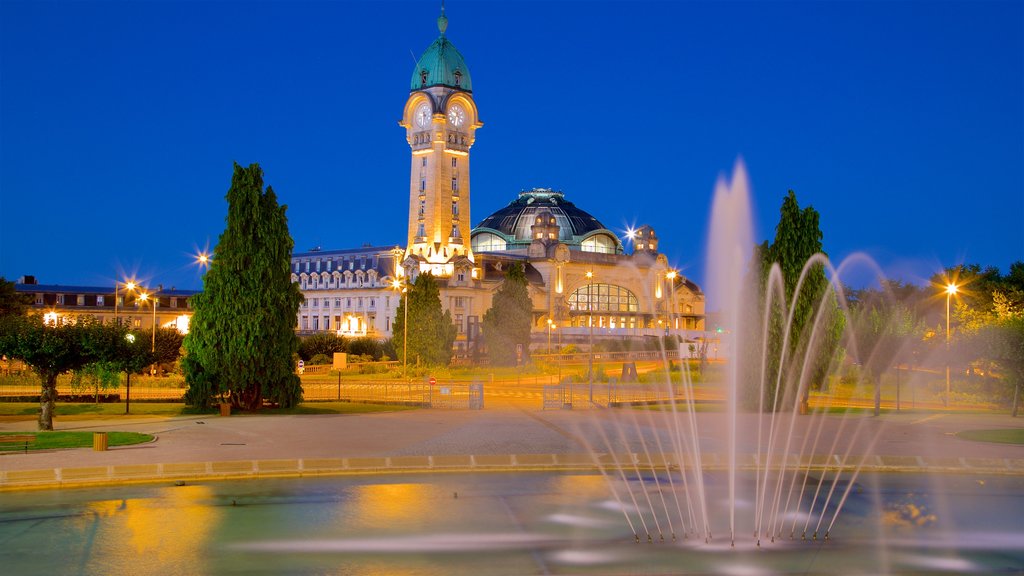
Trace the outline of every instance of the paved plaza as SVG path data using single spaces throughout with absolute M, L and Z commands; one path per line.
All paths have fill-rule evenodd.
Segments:
M 55 420 L 56 430 L 129 431 L 153 434 L 154 442 L 95 451 L 90 448 L 27 452 L 6 451 L 0 455 L 0 490 L 188 478 L 392 471 L 401 468 L 518 468 L 593 465 L 584 455 L 593 452 L 671 453 L 671 440 L 687 422 L 670 413 L 638 409 L 544 410 L 498 401 L 481 410 L 443 410 L 431 409 L 351 415 L 207 415 L 170 417 L 117 417 Z M 788 454 L 850 454 L 852 462 L 868 454 L 867 466 L 978 469 L 1024 475 L 1024 446 L 977 442 L 958 438 L 960 430 L 1019 428 L 1022 421 L 1003 414 L 916 412 L 885 414 L 879 417 L 863 414 L 817 418 L 797 417 Z M 728 451 L 723 412 L 697 413 L 696 422 L 703 460 L 720 463 Z M 32 431 L 37 426 L 34 420 L 8 418 L 0 422 L 0 431 Z M 757 452 L 757 438 L 740 437 L 736 443 L 741 464 Z M 740 415 L 739 429 L 753 429 L 757 415 Z M 785 415 L 780 429 L 788 429 L 790 415 Z

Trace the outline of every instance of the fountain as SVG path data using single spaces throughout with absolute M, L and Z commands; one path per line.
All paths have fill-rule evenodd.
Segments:
M 885 432 L 884 423 L 856 413 L 831 414 L 835 398 L 829 396 L 806 414 L 801 414 L 812 367 L 806 361 L 784 374 L 763 369 L 756 380 L 756 409 L 744 410 L 738 361 L 724 368 L 725 411 L 709 413 L 696 404 L 695 384 L 685 369 L 679 385 L 666 378 L 658 409 L 603 408 L 552 415 L 546 423 L 578 442 L 593 464 L 567 471 L 414 473 L 131 486 L 0 495 L 0 561 L 10 573 L 183 573 L 538 574 L 659 573 L 781 574 L 986 573 L 1024 568 L 1024 539 L 1018 529 L 1020 509 L 1024 509 L 1024 478 L 1013 475 L 926 474 L 919 457 L 913 473 L 887 474 L 873 448 Z M 766 333 L 773 305 L 789 318 L 778 269 L 769 274 L 769 302 L 763 317 L 751 316 L 744 306 L 746 267 L 752 242 L 748 179 L 740 164 L 729 181 L 718 181 L 712 215 L 708 283 L 729 328 L 721 345 L 735 357 L 743 356 L 743 323 Z M 859 255 L 836 268 L 819 255 L 805 265 L 801 283 L 816 264 L 838 279 L 845 267 L 868 261 Z M 826 324 L 820 313 L 810 326 L 812 345 Z M 39 550 L 62 550 L 60 554 L 40 555 Z

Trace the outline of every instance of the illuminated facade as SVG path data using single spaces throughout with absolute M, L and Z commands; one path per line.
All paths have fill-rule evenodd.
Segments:
M 537 345 L 557 330 L 557 342 L 584 342 L 588 339 L 657 336 L 673 333 L 690 338 L 699 337 L 704 328 L 704 297 L 699 287 L 669 266 L 664 255 L 657 251 L 658 239 L 652 228 L 644 226 L 634 232 L 630 254 L 614 232 L 566 198 L 564 193 L 550 189 L 531 189 L 470 228 L 470 151 L 481 123 L 472 91 L 472 80 L 463 57 L 446 36 L 447 20 L 443 14 L 438 20 L 440 36 L 427 48 L 413 69 L 408 97 L 399 122 L 411 151 L 408 228 L 405 247 L 366 247 L 359 249 L 298 253 L 292 257 L 293 281 L 299 283 L 306 300 L 296 321 L 300 333 L 330 331 L 349 336 L 390 337 L 400 296 L 393 283 L 413 282 L 417 274 L 429 272 L 438 278 L 442 306 L 451 313 L 457 329 L 456 354 L 471 353 L 479 341 L 481 321 L 511 262 L 524 264 L 533 308 L 531 320 Z
M 128 288 L 122 284 L 117 285 L 115 308 L 115 286 L 106 287 L 50 285 L 38 284 L 33 277 L 23 277 L 14 285 L 17 292 L 32 295 L 31 312 L 43 315 L 47 321 L 58 321 L 87 317 L 106 323 L 116 320 L 134 329 L 150 330 L 155 322 L 158 327 L 175 329 L 186 334 L 193 313 L 188 299 L 198 291 L 188 290 L 165 289 L 149 290 L 142 287 Z

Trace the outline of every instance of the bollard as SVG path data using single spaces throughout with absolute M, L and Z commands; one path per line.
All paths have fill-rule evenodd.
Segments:
M 94 432 L 93 441 L 93 451 L 106 451 L 108 446 L 108 440 L 106 432 Z

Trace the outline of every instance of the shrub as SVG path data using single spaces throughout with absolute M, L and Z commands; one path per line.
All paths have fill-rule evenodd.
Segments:
M 384 350 L 385 346 L 383 342 L 371 337 L 360 337 L 348 341 L 347 346 L 347 352 L 352 356 L 366 356 L 370 357 L 370 361 L 380 360 L 384 355 Z
M 303 338 L 300 343 L 298 353 L 302 360 L 309 362 L 315 355 L 323 355 L 333 359 L 333 353 L 346 351 L 346 342 L 344 338 L 333 333 L 327 332 L 319 333 Z
M 316 354 L 307 362 L 311 365 L 328 365 L 333 363 L 333 357 L 329 357 L 324 354 Z

